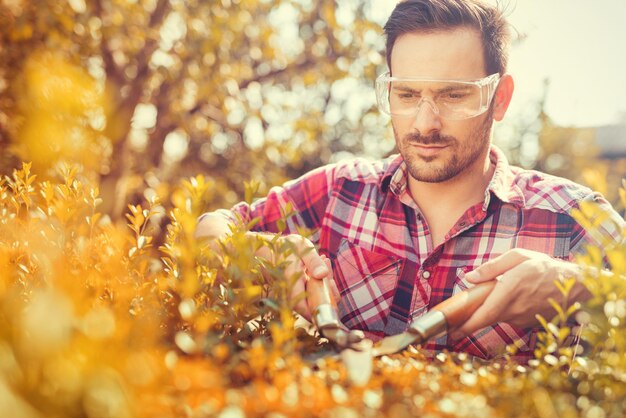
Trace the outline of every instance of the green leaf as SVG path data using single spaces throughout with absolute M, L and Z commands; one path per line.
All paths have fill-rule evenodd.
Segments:
M 558 332 L 557 338 L 560 345 L 561 345 L 570 334 L 571 330 L 569 327 L 561 327 Z
M 286 224 L 285 220 L 281 218 L 277 220 L 277 229 L 279 233 L 283 233 L 284 232 L 286 228 Z
M 548 323 L 544 317 L 542 315 L 538 314 L 535 317 L 542 326 L 545 329 L 543 330 L 549 331 L 548 327 Z
M 266 306 L 273 310 L 273 311 L 278 312 L 280 311 L 280 307 L 278 303 L 273 299 L 269 298 L 261 298 L 260 303 L 264 306 Z
M 556 311 L 561 322 L 565 322 L 567 318 L 563 309 L 553 298 L 548 298 L 548 301 L 550 304 L 555 310 Z
M 251 204 L 252 203 L 254 198 L 257 194 L 260 186 L 260 181 L 256 180 L 257 179 L 252 179 L 252 180 L 244 182 L 245 194 L 245 202 L 249 204 Z

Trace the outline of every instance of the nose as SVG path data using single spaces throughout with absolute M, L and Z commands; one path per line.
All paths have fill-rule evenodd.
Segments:
M 422 135 L 427 136 L 442 129 L 441 120 L 440 116 L 435 104 L 426 98 L 424 97 L 418 105 L 417 112 L 414 118 L 413 124 L 413 128 L 418 131 Z

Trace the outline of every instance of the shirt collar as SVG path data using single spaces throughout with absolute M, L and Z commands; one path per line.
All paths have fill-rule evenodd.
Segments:
M 389 163 L 382 176 L 379 182 L 379 186 L 382 191 L 386 193 L 390 189 L 394 194 L 399 195 L 407 188 L 406 165 L 400 153 L 389 157 Z
M 518 206 L 524 206 L 525 200 L 522 192 L 515 182 L 515 172 L 514 167 L 510 166 L 506 157 L 502 151 L 496 146 L 492 144 L 490 148 L 489 155 L 491 162 L 495 167 L 493 176 L 485 191 L 485 197 L 483 208 L 486 211 L 491 199 L 492 194 L 505 203 L 509 203 Z M 379 186 L 383 192 L 389 190 L 400 198 L 405 194 L 408 185 L 406 164 L 401 155 L 397 155 L 390 157 L 389 163 L 380 180 Z
M 494 173 L 490 182 L 485 192 L 485 198 L 483 207 L 484 211 L 488 207 L 490 200 L 492 194 L 504 203 L 508 203 L 522 207 L 525 205 L 525 199 L 522 191 L 516 182 L 516 176 L 517 168 L 510 166 L 505 154 L 496 146 L 492 144 L 490 150 L 490 158 L 491 162 L 495 167 Z

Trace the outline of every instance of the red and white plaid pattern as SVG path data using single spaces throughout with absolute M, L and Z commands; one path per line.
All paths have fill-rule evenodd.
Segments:
M 556 258 L 570 260 L 588 244 L 598 244 L 569 214 L 583 200 L 595 201 L 612 214 L 597 233 L 618 240 L 626 226 L 624 221 L 599 194 L 567 180 L 510 166 L 501 151 L 492 146 L 490 157 L 496 168 L 482 203 L 468 208 L 438 247 L 433 248 L 427 225 L 407 190 L 407 173 L 403 160 L 399 155 L 375 162 L 356 160 L 329 165 L 312 171 L 280 187 L 273 187 L 268 196 L 249 205 L 242 202 L 231 209 L 218 211 L 234 221 L 238 213 L 245 223 L 259 216 L 255 230 L 273 232 L 289 201 L 296 213 L 288 219 L 285 234 L 297 233 L 299 226 L 314 230 L 312 239 L 320 251 L 333 261 L 334 278 L 341 295 L 339 306 L 342 321 L 350 328 L 364 330 L 368 336 L 375 339 L 404 331 L 411 320 L 424 314 L 431 307 L 470 286 L 462 277 L 486 261 L 512 248 L 523 248 L 540 251 Z M 498 323 L 451 345 L 445 336 L 428 343 L 425 348 L 435 353 L 442 350 L 461 351 L 484 358 L 492 358 L 503 352 L 504 345 L 515 344 L 518 348 L 518 360 L 523 361 L 531 357 L 535 342 L 535 330 L 515 328 L 505 323 Z

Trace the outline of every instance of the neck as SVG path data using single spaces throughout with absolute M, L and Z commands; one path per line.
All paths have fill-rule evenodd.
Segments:
M 463 212 L 472 206 L 483 201 L 484 197 L 485 191 L 492 177 L 495 168 L 491 164 L 488 151 L 480 158 L 478 158 L 476 162 L 466 170 L 453 178 L 443 182 L 435 183 L 430 183 L 419 181 L 409 175 L 408 187 L 412 197 L 422 211 L 430 212 L 429 208 L 438 208 L 444 211 L 456 209 Z

